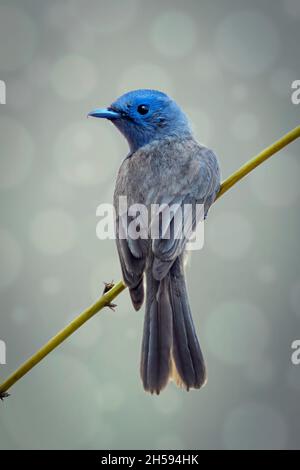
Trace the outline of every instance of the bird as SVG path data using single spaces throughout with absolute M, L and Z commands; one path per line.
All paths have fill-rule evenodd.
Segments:
M 188 240 L 186 236 L 175 237 L 175 216 L 171 214 L 168 223 L 169 237 L 164 237 L 164 232 L 161 228 L 156 238 L 151 237 L 145 218 L 140 221 L 138 229 L 142 234 L 146 231 L 149 236 L 137 238 L 123 235 L 124 223 L 131 223 L 130 213 L 121 214 L 117 204 L 121 196 L 127 198 L 128 207 L 136 204 L 143 205 L 149 210 L 151 206 L 168 207 L 174 203 L 180 210 L 186 204 L 203 204 L 205 218 L 220 189 L 220 170 L 217 156 L 211 149 L 197 142 L 188 118 L 176 101 L 162 91 L 147 89 L 139 89 L 125 93 L 117 99 L 107 108 L 97 108 L 91 111 L 88 116 L 107 119 L 120 131 L 127 141 L 129 148 L 129 152 L 121 163 L 116 180 L 114 195 L 114 205 L 116 212 L 116 243 L 124 282 L 129 289 L 131 300 L 135 310 L 139 310 L 145 301 L 145 312 L 140 367 L 140 374 L 145 391 L 158 395 L 172 379 L 178 387 L 188 390 L 201 388 L 206 382 L 206 367 L 191 314 L 185 275 L 185 263 Z M 197 222 L 193 214 L 193 232 Z

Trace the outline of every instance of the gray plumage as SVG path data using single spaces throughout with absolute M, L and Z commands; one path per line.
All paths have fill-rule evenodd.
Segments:
M 171 377 L 186 389 L 202 387 L 206 378 L 204 361 L 197 338 L 190 310 L 183 267 L 183 260 L 186 241 L 176 239 L 142 240 L 119 240 L 117 232 L 117 245 L 124 279 L 129 288 L 133 305 L 137 310 L 141 307 L 144 297 L 144 288 L 143 277 L 146 272 L 146 307 L 141 359 L 141 376 L 145 390 L 152 392 L 159 393 Z M 117 213 L 119 196 L 127 196 L 128 206 L 138 203 L 144 204 L 150 209 L 151 204 L 173 203 L 172 202 L 204 204 L 206 215 L 219 189 L 220 181 L 218 162 L 213 152 L 197 143 L 192 136 L 182 139 L 175 137 L 152 142 L 136 151 L 123 161 L 118 174 L 114 196 L 115 209 Z

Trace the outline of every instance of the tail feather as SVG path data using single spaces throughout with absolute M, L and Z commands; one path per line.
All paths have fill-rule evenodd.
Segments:
M 188 390 L 192 388 L 200 388 L 205 382 L 206 375 L 204 361 L 197 338 L 189 306 L 181 258 L 178 258 L 165 277 L 160 282 L 153 278 L 151 265 L 147 270 L 146 284 L 147 288 L 146 308 L 142 346 L 141 375 L 145 390 L 158 394 L 167 384 L 169 379 L 173 379 L 179 385 L 184 387 Z
M 180 259 L 177 259 L 170 271 L 170 295 L 172 307 L 173 319 L 173 357 L 177 372 L 187 390 L 191 388 L 200 388 L 206 382 L 206 373 L 204 360 L 197 337 L 190 309 L 184 275 L 183 267 Z
M 148 280 L 146 309 L 142 349 L 141 370 L 141 374 L 145 390 L 158 394 L 167 384 L 169 379 L 171 368 L 172 327 L 172 315 L 168 291 L 165 285 L 166 279 L 160 282 L 156 281 L 152 278 L 152 283 L 151 287 Z
M 133 287 L 129 287 L 129 290 L 132 302 L 135 309 L 135 310 L 139 310 L 141 307 L 144 301 L 144 293 L 143 276 L 142 276 L 139 282 L 136 286 Z

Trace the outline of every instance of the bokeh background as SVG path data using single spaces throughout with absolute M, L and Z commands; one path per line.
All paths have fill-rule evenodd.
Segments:
M 113 240 L 96 240 L 96 207 L 102 202 L 111 202 L 116 171 L 127 150 L 125 142 L 109 122 L 86 119 L 86 113 L 96 106 L 108 105 L 119 95 L 133 88 L 154 87 L 171 94 L 189 114 L 199 140 L 217 151 L 224 178 L 266 146 L 299 123 L 300 107 L 291 103 L 291 82 L 300 78 L 300 0 L 220 0 L 216 1 L 74 0 L 70 1 L 0 0 L 0 77 L 7 85 L 7 105 L 0 105 L 0 180 L 1 202 L 0 239 L 0 338 L 7 342 L 7 365 L 0 366 L 1 380 L 102 293 L 103 281 L 118 280 L 121 275 Z M 193 314 L 208 366 L 209 381 L 203 390 L 186 393 L 171 384 L 159 397 L 143 393 L 139 377 L 139 362 L 143 312 L 133 312 L 126 292 L 119 297 L 115 314 L 107 309 L 83 327 L 13 388 L 11 397 L 0 405 L 0 449 L 173 449 L 300 448 L 300 368 L 291 364 L 291 342 L 300 338 L 300 269 L 299 250 L 300 228 L 300 145 L 295 142 L 234 188 L 212 208 L 206 225 L 204 250 L 193 253 L 187 274 Z

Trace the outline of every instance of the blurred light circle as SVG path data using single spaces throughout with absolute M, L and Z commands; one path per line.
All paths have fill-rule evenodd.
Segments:
M 14 440 L 18 449 L 71 449 L 86 448 L 97 432 L 101 419 L 99 411 L 95 411 L 96 394 L 100 387 L 99 383 L 90 371 L 89 367 L 77 358 L 57 351 L 54 356 L 50 355 L 47 361 L 47 365 L 44 370 L 32 375 L 29 381 L 22 381 L 19 391 L 22 395 L 22 400 L 15 400 L 14 407 L 1 411 L 1 425 Z M 33 396 L 32 389 L 40 391 Z
M 20 273 L 22 265 L 22 254 L 21 249 L 19 244 L 10 232 L 6 229 L 0 228 L 0 290 L 4 290 L 15 282 Z
M 127 91 L 137 89 L 144 88 L 155 89 L 163 91 L 169 95 L 173 88 L 173 83 L 171 78 L 168 74 L 165 69 L 157 65 L 148 63 L 142 63 L 127 67 L 125 71 L 121 76 L 118 84 L 118 88 L 120 95 Z
M 254 384 L 261 385 L 268 385 L 272 382 L 274 378 L 275 372 L 274 364 L 268 357 L 260 357 L 246 365 L 244 369 L 245 376 Z
M 18 185 L 27 177 L 31 169 L 34 152 L 34 143 L 31 136 L 23 126 L 16 120 L 8 117 L 0 116 L 0 135 L 1 147 L 0 170 L 0 189 L 8 189 Z
M 97 400 L 99 409 L 105 412 L 113 412 L 117 411 L 122 407 L 124 400 L 124 392 L 116 382 L 116 384 L 108 382 L 102 384 L 98 391 L 98 395 Z
M 80 100 L 88 96 L 94 89 L 97 83 L 97 73 L 94 64 L 90 61 L 87 58 L 75 55 L 70 55 L 60 58 L 54 65 L 51 74 L 51 84 L 56 93 L 61 97 L 67 100 L 75 101 Z
M 48 3 L 45 9 L 45 22 L 52 27 L 60 31 L 71 50 L 82 51 L 86 51 L 94 46 L 96 39 L 96 34 L 92 27 L 92 21 L 95 21 L 96 16 L 99 18 L 89 6 L 88 10 L 85 3 L 85 7 L 84 11 L 81 10 L 83 6 L 82 2 L 74 0 L 68 0 L 58 3 L 54 2 Z M 75 23 L 77 27 L 73 27 Z
M 250 186 L 255 197 L 261 202 L 267 205 L 275 207 L 288 207 L 299 200 L 300 192 L 299 178 L 300 172 L 300 164 L 297 158 L 283 150 L 280 155 L 280 158 L 274 158 L 272 161 L 272 165 L 262 165 L 259 169 L 259 171 L 254 172 L 249 179 Z
M 217 255 L 227 259 L 238 259 L 244 256 L 248 251 L 251 245 L 253 238 L 253 232 L 251 224 L 245 216 L 237 212 L 228 211 L 219 213 L 210 218 L 209 224 L 206 226 L 205 241 L 211 250 Z
M 94 33 L 110 34 L 124 29 L 130 25 L 134 19 L 136 15 L 138 7 L 138 0 L 115 0 L 111 2 L 104 0 L 89 0 L 88 7 L 85 0 L 74 0 L 61 3 L 54 3 L 49 6 L 46 17 L 46 21 L 53 26 L 69 32 L 74 26 L 74 22 L 78 23 L 79 30 L 84 31 L 81 25 L 85 25 Z
M 294 19 L 300 20 L 300 4 L 299 0 L 283 0 L 284 2 L 284 7 L 288 15 L 289 15 Z
M 227 68 L 239 75 L 245 77 L 254 77 L 266 71 L 275 61 L 279 53 L 280 43 L 278 31 L 270 18 L 257 10 L 244 10 L 242 11 L 235 11 L 225 18 L 218 27 L 216 37 L 216 49 L 219 59 L 223 64 Z
M 232 410 L 227 416 L 223 430 L 223 440 L 225 449 L 240 450 L 275 450 L 284 449 L 287 443 L 288 431 L 286 421 L 280 412 L 267 404 L 255 403 L 247 403 L 239 406 Z
M 68 30 L 74 21 L 76 16 L 76 12 L 74 7 L 75 1 L 73 0 L 73 9 L 70 1 L 61 2 L 61 3 L 56 2 L 48 3 L 45 9 L 45 19 L 48 24 L 56 28 Z
M 28 320 L 28 311 L 22 305 L 18 305 L 14 307 L 11 313 L 10 317 L 15 325 L 20 326 L 24 325 Z
M 73 248 L 77 238 L 77 226 L 72 216 L 60 209 L 48 209 L 36 215 L 31 222 L 30 231 L 31 239 L 37 249 L 44 254 L 49 255 L 59 255 Z
M 185 55 L 190 52 L 196 42 L 197 34 L 196 26 L 193 18 L 185 13 L 174 10 L 170 10 L 159 15 L 153 23 L 150 33 L 151 40 L 156 49 L 165 56 L 177 58 Z
M 273 91 L 277 94 L 290 100 L 291 98 L 292 90 L 291 86 L 293 82 L 297 76 L 296 72 L 290 69 L 286 68 L 279 68 L 273 72 L 270 80 L 270 84 Z
M 188 117 L 191 123 L 192 128 L 198 141 L 204 143 L 206 146 L 210 140 L 213 130 L 212 120 L 210 118 L 207 113 L 197 108 L 187 107 L 185 110 Z
M 253 114 L 245 112 L 236 116 L 233 121 L 231 126 L 231 130 L 233 135 L 236 139 L 241 141 L 245 141 L 253 139 L 257 136 L 259 129 L 259 125 L 257 117 Z
M 258 270 L 258 277 L 260 281 L 266 283 L 270 283 L 274 282 L 277 278 L 277 274 L 275 269 L 274 266 L 268 265 L 262 265 Z
M 81 22 L 76 29 L 71 28 L 67 31 L 65 36 L 66 40 L 69 45 L 69 47 L 79 52 L 85 53 L 88 50 L 97 47 L 98 38 L 97 35 L 88 22 Z
M 29 16 L 24 12 L 22 8 L 10 5 L 0 5 L 0 70 L 10 72 L 26 65 L 29 63 L 35 51 L 37 43 L 35 24 Z
M 135 18 L 138 8 L 139 0 L 133 0 L 115 0 L 109 3 L 105 0 L 90 0 L 89 3 L 88 14 L 85 0 L 74 0 L 78 2 L 78 6 L 85 18 L 87 16 L 87 21 L 90 28 L 97 32 L 105 34 L 110 34 L 125 29 L 132 23 Z
M 35 89 L 38 88 L 43 88 L 48 87 L 49 83 L 49 78 L 51 74 L 51 65 L 49 60 L 39 56 L 36 60 L 31 63 L 30 68 L 26 70 L 26 77 L 29 84 L 33 84 Z M 24 91 L 24 81 L 23 83 L 23 93 Z
M 220 77 L 221 71 L 219 67 L 216 59 L 214 55 L 211 53 L 204 52 L 195 58 L 194 63 L 194 68 L 195 72 L 200 79 L 207 80 L 212 80 Z
M 84 123 L 72 123 L 60 132 L 54 144 L 54 158 L 56 166 L 62 178 L 69 183 L 81 186 L 98 185 L 110 178 L 115 166 L 120 158 L 118 154 L 119 150 L 114 139 L 114 129 L 108 127 L 111 123 L 104 123 L 99 129 L 99 122 L 92 121 L 92 119 Z
M 33 88 L 32 83 L 25 83 L 23 76 L 19 75 L 20 78 L 14 79 L 10 81 L 9 88 L 9 104 L 12 109 L 18 110 L 21 116 L 20 109 L 24 114 L 24 108 L 28 108 L 33 105 L 34 95 L 36 93 L 36 89 Z M 26 89 L 26 92 L 23 91 Z
M 53 295 L 58 294 L 62 287 L 61 284 L 60 280 L 56 277 L 48 277 L 44 279 L 41 281 L 42 290 L 46 295 Z
M 77 191 L 71 185 L 67 185 L 63 179 L 58 179 L 56 172 L 54 172 L 47 175 L 43 181 L 43 190 L 48 198 L 56 203 L 60 203 L 69 202 L 74 198 L 74 191 Z
M 247 87 L 243 84 L 239 84 L 235 86 L 234 86 L 232 91 L 232 95 L 235 100 L 239 102 L 242 102 L 246 100 L 248 96 L 248 91 Z
M 262 312 L 256 306 L 243 301 L 229 301 L 219 304 L 210 314 L 207 320 L 205 334 L 205 338 L 212 354 L 222 362 L 232 365 L 248 365 L 258 360 L 264 353 L 265 349 L 268 344 L 270 335 L 269 326 Z
M 158 399 L 154 400 L 154 406 L 161 414 L 166 415 L 171 415 L 177 413 L 181 407 L 182 402 L 181 401 L 181 390 L 174 387 L 168 387 L 164 392 Z
M 293 311 L 296 315 L 300 316 L 300 280 L 298 280 L 291 286 L 290 297 L 290 304 Z
M 88 23 L 89 27 L 100 33 L 109 34 L 125 29 L 132 23 L 135 18 L 139 4 L 138 0 L 120 0 L 115 0 L 111 2 L 107 2 L 106 0 L 91 0 L 89 3 Z M 86 16 L 87 9 L 85 0 L 77 0 L 79 5 L 81 5 L 82 14 Z

